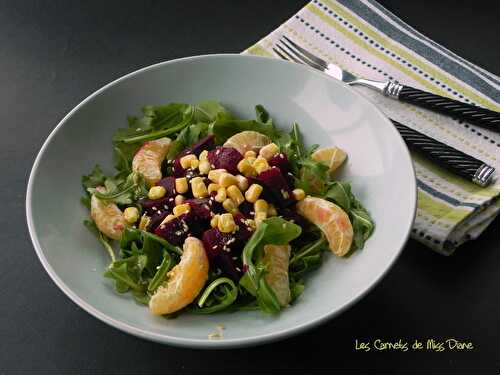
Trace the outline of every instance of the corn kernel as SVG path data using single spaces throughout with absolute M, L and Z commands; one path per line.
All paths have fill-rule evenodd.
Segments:
M 182 194 L 183 194 L 187 192 L 189 188 L 187 179 L 184 177 L 180 178 L 176 178 L 175 183 L 175 189 L 177 193 Z
M 227 194 L 235 203 L 238 206 L 245 201 L 245 199 L 239 188 L 235 185 L 232 185 L 225 190 L 227 190 Z
M 233 200 L 229 198 L 225 199 L 222 204 L 224 209 L 228 212 L 231 213 L 233 213 L 237 211 L 237 206 Z
M 243 192 L 247 190 L 249 186 L 249 184 L 248 179 L 244 176 L 240 175 L 236 175 L 236 178 L 238 182 L 237 187 Z
M 261 148 L 258 154 L 267 160 L 270 160 L 273 156 L 279 153 L 279 148 L 275 143 L 271 143 Z
M 185 200 L 184 196 L 180 195 L 177 195 L 175 198 L 174 203 L 175 201 L 175 205 L 180 205 L 184 203 L 185 201 Z
M 220 217 L 220 214 L 219 216 L 218 214 L 213 216 L 210 222 L 210 224 L 212 228 L 216 228 L 218 226 L 218 222 Z
M 154 200 L 162 198 L 166 193 L 166 189 L 162 186 L 154 186 L 152 187 L 151 187 L 148 193 L 148 198 Z
M 269 167 L 267 160 L 261 156 L 259 156 L 252 165 L 256 172 L 260 174 L 262 172 L 270 168 Z
M 177 217 L 171 214 L 170 214 L 166 216 L 160 224 L 159 226 L 161 226 L 167 223 L 176 218 Z
M 254 157 L 248 157 L 244 158 L 253 166 L 253 164 L 256 160 L 258 158 Z
M 173 214 L 177 217 L 181 216 L 181 215 L 189 212 L 190 210 L 190 205 L 187 203 L 183 203 L 185 204 L 178 205 L 173 208 Z
M 220 187 L 217 191 L 217 193 L 215 197 L 215 200 L 220 203 L 224 202 L 226 200 L 227 196 L 226 188 L 222 187 Z
M 254 176 L 256 175 L 255 170 L 251 164 L 247 159 L 243 159 L 238 163 L 237 168 L 239 172 L 246 176 Z
M 124 210 L 123 214 L 125 221 L 126 221 L 131 224 L 135 223 L 139 218 L 140 215 L 139 210 L 135 207 L 128 207 Z
M 263 190 L 262 186 L 258 184 L 252 184 L 245 193 L 245 197 L 247 201 L 251 203 L 255 203 L 259 198 L 259 197 Z
M 247 151 L 246 151 L 244 155 L 245 158 L 256 158 L 257 155 L 255 151 L 251 150 Z
M 238 182 L 235 176 L 229 173 L 225 172 L 223 172 L 219 177 L 218 181 L 216 182 L 222 187 L 228 187 L 232 185 L 237 185 Z
M 229 233 L 234 231 L 236 229 L 236 225 L 234 221 L 233 215 L 230 213 L 221 214 L 218 220 L 218 228 L 221 232 L 225 233 Z
M 262 222 L 267 218 L 267 216 L 266 212 L 256 212 L 254 218 L 256 227 L 259 227 Z
M 274 205 L 270 204 L 269 204 L 267 212 L 267 215 L 268 217 L 277 216 L 277 211 Z
M 208 161 L 208 152 L 209 151 L 205 150 L 201 152 L 199 156 L 199 160 L 200 162 L 204 161 Z
M 204 160 L 199 162 L 199 166 L 198 167 L 201 174 L 205 174 L 205 175 L 209 173 L 211 169 L 211 166 L 209 161 L 208 160 Z
M 211 194 L 213 192 L 217 192 L 220 187 L 218 184 L 214 183 L 210 183 L 208 186 L 208 193 Z
M 261 199 L 258 199 L 254 204 L 254 208 L 255 214 L 262 212 L 266 214 L 267 216 L 268 204 L 265 200 Z
M 142 230 L 146 230 L 146 229 L 149 224 L 151 220 L 150 217 L 144 214 L 141 218 L 139 225 L 139 229 Z
M 305 191 L 302 189 L 294 189 L 292 193 L 293 193 L 294 198 L 298 201 L 303 200 L 305 197 Z
M 183 169 L 194 168 L 191 166 L 195 163 L 197 168 L 198 164 L 198 160 L 196 156 L 197 155 L 191 154 L 184 156 L 180 159 L 180 163 Z
M 203 198 L 208 196 L 208 192 L 204 182 L 203 178 L 199 177 L 196 177 L 191 180 L 191 185 L 193 196 L 196 198 Z
M 212 182 L 217 183 L 221 174 L 226 172 L 226 170 L 224 169 L 213 169 L 215 170 L 211 170 L 208 174 L 208 177 Z
M 254 229 L 256 228 L 256 224 L 254 219 L 246 219 L 245 222 L 250 228 Z

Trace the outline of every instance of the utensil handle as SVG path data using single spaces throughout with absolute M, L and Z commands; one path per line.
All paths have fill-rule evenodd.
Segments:
M 421 152 L 422 155 L 454 173 L 461 176 L 474 183 L 480 186 L 487 186 L 491 181 L 492 176 L 495 169 L 483 162 L 454 148 L 414 130 L 394 120 L 391 120 L 410 149 Z
M 487 109 L 473 105 L 468 104 L 411 87 L 394 82 L 389 82 L 384 93 L 389 96 L 413 104 L 450 116 L 460 119 L 469 123 L 485 127 L 493 131 L 500 131 L 500 113 Z

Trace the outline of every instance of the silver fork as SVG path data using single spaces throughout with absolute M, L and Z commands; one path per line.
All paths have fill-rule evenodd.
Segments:
M 391 119 L 397 129 L 409 148 L 419 152 L 439 165 L 467 179 L 480 186 L 487 186 L 491 181 L 495 169 L 483 162 L 475 158 L 434 139 L 414 130 Z M 369 87 L 376 90 L 385 95 L 396 97 L 399 93 L 401 85 L 392 81 L 384 82 L 375 81 L 357 77 L 349 72 L 342 69 L 335 64 L 329 63 L 308 51 L 284 35 L 275 46 L 273 50 L 281 59 L 292 61 L 300 64 L 304 64 L 316 69 L 322 71 L 331 77 L 338 79 L 349 85 L 361 85 Z

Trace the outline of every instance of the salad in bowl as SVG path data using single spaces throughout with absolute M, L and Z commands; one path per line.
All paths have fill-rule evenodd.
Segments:
M 110 263 L 103 276 L 112 280 L 117 293 L 131 293 L 137 302 L 147 305 L 152 314 L 173 317 L 182 312 L 205 314 L 227 311 L 258 309 L 272 315 L 293 304 L 305 289 L 305 273 L 318 269 L 326 252 L 342 257 L 362 247 L 374 230 L 374 224 L 368 212 L 356 198 L 347 182 L 339 181 L 336 177 L 348 155 L 339 147 L 306 147 L 302 141 L 298 124 L 294 123 L 289 131 L 279 129 L 262 105 L 255 106 L 256 118 L 249 120 L 238 119 L 217 102 L 207 101 L 195 105 L 180 103 L 144 107 L 142 117 L 129 117 L 127 128 L 118 129 L 112 139 L 116 173 L 108 175 L 97 165 L 90 174 L 81 177 L 85 194 L 81 201 L 90 209 L 90 218 L 83 222 L 96 236 L 110 256 Z

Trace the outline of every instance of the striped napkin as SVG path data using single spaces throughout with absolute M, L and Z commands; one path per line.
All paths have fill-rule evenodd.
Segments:
M 500 78 L 461 58 L 413 29 L 373 0 L 313 0 L 295 15 L 276 30 L 243 53 L 277 58 L 271 48 L 281 35 L 286 35 L 325 60 L 332 62 L 359 76 L 376 80 L 392 79 L 408 85 L 465 102 L 479 105 L 500 112 Z M 500 212 L 500 181 L 498 177 L 488 188 L 481 188 L 436 166 L 417 154 L 412 154 L 418 184 L 418 207 L 412 237 L 438 252 L 449 255 L 461 244 L 479 236 Z M 367 88 L 353 87 L 375 104 L 389 117 L 484 161 L 500 170 L 500 135 L 417 107 L 387 98 Z

